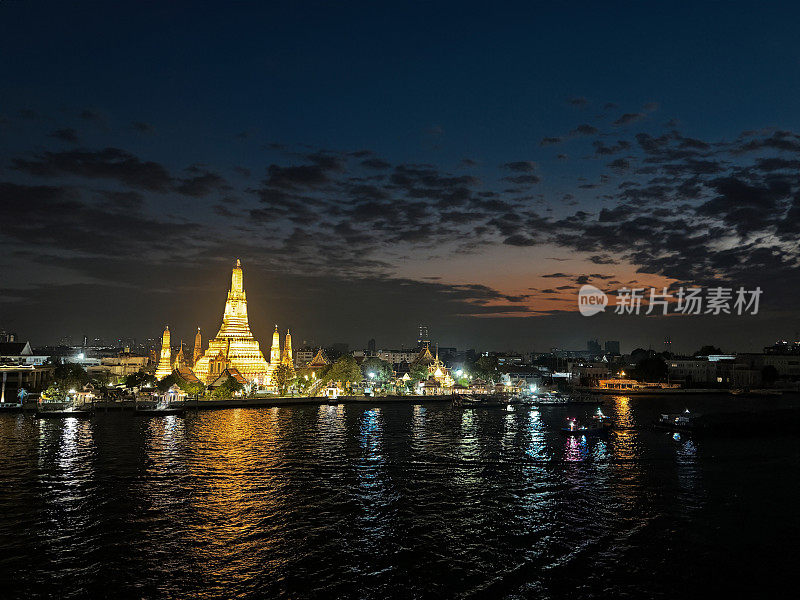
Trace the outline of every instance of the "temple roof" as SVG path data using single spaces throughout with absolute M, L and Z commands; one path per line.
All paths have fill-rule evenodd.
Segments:
M 228 367 L 212 382 L 209 384 L 208 388 L 215 388 L 221 386 L 228 378 L 232 378 L 242 385 L 247 385 L 248 381 L 243 377 L 239 370 L 233 367 Z
M 326 356 L 322 348 L 321 347 L 315 356 L 308 366 L 311 367 L 321 367 L 330 364 L 329 360 Z
M 6 342 L 0 343 L 0 355 L 9 356 L 13 356 L 32 355 L 32 350 L 28 341 L 24 342 Z
M 420 352 L 412 361 L 409 366 L 410 369 L 418 365 L 426 366 L 432 363 L 436 360 L 432 354 L 431 354 L 429 346 L 426 345 Z
M 182 366 L 176 369 L 181 378 L 190 383 L 200 383 L 199 378 L 195 374 L 192 369 L 186 366 Z

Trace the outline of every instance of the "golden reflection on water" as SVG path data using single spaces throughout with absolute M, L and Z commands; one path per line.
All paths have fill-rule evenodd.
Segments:
M 333 405 L 325 404 L 321 404 L 317 411 L 317 431 L 323 443 L 314 444 L 314 449 L 317 455 L 321 458 L 330 456 L 337 453 L 343 454 L 345 445 L 346 435 L 346 425 L 345 423 L 346 409 L 344 404 Z
M 616 415 L 614 431 L 611 433 L 614 437 L 614 457 L 619 461 L 626 463 L 637 458 L 637 445 L 638 439 L 635 427 L 635 423 L 630 405 L 631 397 L 623 396 L 615 396 L 613 400 Z
M 190 516 L 182 526 L 196 562 L 205 568 L 214 569 L 218 575 L 245 571 L 256 565 L 238 563 L 230 559 L 230 548 L 255 543 L 246 541 L 261 535 L 264 523 L 273 528 L 287 525 L 273 522 L 275 515 L 281 512 L 286 482 L 281 466 L 282 436 L 279 425 L 278 407 L 264 411 L 233 410 L 211 411 L 196 415 L 199 422 L 187 423 L 192 438 L 186 461 L 187 475 L 185 482 L 189 489 Z M 278 563 L 270 562 L 273 536 L 265 536 L 258 542 L 259 560 L 265 561 L 263 567 L 277 567 Z

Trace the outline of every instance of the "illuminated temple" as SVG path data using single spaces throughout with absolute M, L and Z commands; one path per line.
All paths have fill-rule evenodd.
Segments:
M 221 326 L 216 336 L 209 341 L 208 347 L 202 355 L 195 363 L 193 369 L 195 375 L 205 384 L 211 383 L 227 369 L 236 369 L 246 380 L 263 385 L 270 385 L 270 377 L 272 370 L 263 355 L 258 342 L 254 337 L 249 326 L 246 296 L 243 286 L 243 274 L 239 259 L 233 269 L 230 289 L 227 298 Z

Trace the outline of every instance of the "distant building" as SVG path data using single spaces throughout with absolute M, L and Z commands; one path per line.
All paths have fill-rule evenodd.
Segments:
M 764 347 L 764 354 L 800 354 L 800 341 L 791 342 L 783 340 L 781 340 L 770 346 Z
M 146 367 L 149 361 L 149 356 L 134 355 L 128 352 L 121 352 L 115 357 L 108 357 L 100 359 L 100 366 L 106 367 L 109 373 L 119 377 L 123 377 L 139 371 Z
M 367 348 L 367 354 L 370 356 L 374 356 L 376 351 L 376 340 L 373 338 L 368 341 Z
M 587 350 L 591 356 L 596 356 L 602 354 L 602 349 L 598 339 L 594 339 L 587 342 Z
M 609 366 L 607 362 L 581 362 L 570 363 L 568 370 L 571 374 L 571 379 L 574 384 L 585 386 L 596 386 L 601 379 L 607 379 L 610 375 Z
M 378 350 L 375 354 L 376 357 L 393 365 L 399 365 L 404 362 L 407 363 L 411 363 L 417 356 L 420 352 L 409 350 Z
M 316 353 L 313 348 L 308 347 L 305 347 L 295 350 L 294 354 L 295 366 L 299 368 L 305 367 L 313 360 Z
M 0 364 L 13 364 L 40 365 L 45 363 L 51 357 L 48 355 L 40 355 L 34 354 L 29 342 L 0 342 Z
M 607 340 L 604 345 L 605 351 L 608 354 L 621 355 L 620 346 L 620 342 L 615 340 Z
M 496 355 L 498 362 L 498 367 L 504 368 L 515 367 L 524 364 L 524 358 L 522 354 L 512 353 L 498 353 Z
M 420 347 L 430 343 L 429 329 L 427 325 L 420 324 L 419 327 L 418 339 L 417 342 Z

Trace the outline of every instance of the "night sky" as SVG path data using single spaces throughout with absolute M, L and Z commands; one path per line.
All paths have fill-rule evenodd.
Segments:
M 374 336 L 379 347 L 410 346 L 421 321 L 442 346 L 545 351 L 551 347 L 585 348 L 587 338 L 621 339 L 623 352 L 638 346 L 659 348 L 669 335 L 675 350 L 691 352 L 707 342 L 732 350 L 754 350 L 800 331 L 796 310 L 800 284 L 797 238 L 800 227 L 800 36 L 800 9 L 794 3 L 493 3 L 346 3 L 104 4 L 0 2 L 0 205 L 0 326 L 35 344 L 53 343 L 63 336 L 156 337 L 168 322 L 174 338 L 191 339 L 195 326 L 216 333 L 235 258 L 242 260 L 252 328 L 264 346 L 275 323 L 292 331 L 296 344 L 346 342 L 361 348 Z M 759 316 L 580 317 L 576 290 L 587 281 L 606 291 L 626 286 L 730 285 L 764 289 Z

